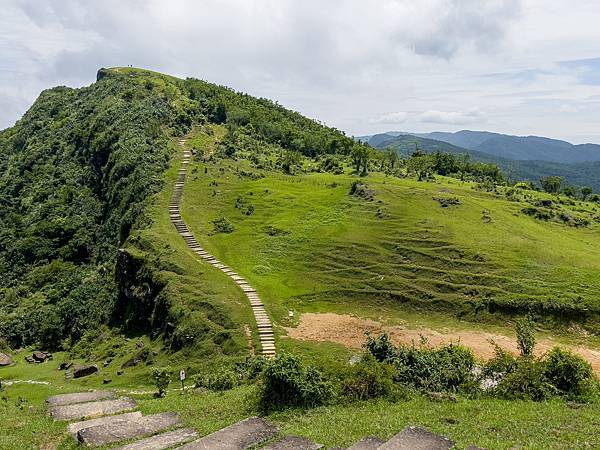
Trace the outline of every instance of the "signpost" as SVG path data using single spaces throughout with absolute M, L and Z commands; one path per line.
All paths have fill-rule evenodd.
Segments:
M 186 378 L 186 373 L 184 369 L 181 369 L 179 374 L 180 382 L 181 380 L 182 389 L 182 393 L 184 393 L 185 385 L 184 387 L 184 382 Z

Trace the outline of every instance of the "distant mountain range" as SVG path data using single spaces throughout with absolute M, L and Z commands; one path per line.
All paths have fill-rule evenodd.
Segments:
M 515 180 L 526 179 L 536 181 L 545 176 L 556 175 L 562 176 L 570 183 L 580 186 L 589 185 L 596 191 L 600 191 L 600 145 L 592 144 L 574 145 L 564 141 L 540 137 L 520 137 L 487 132 L 465 131 L 453 133 L 436 132 L 430 133 L 416 133 L 390 132 L 357 138 L 368 143 L 377 149 L 392 148 L 400 154 L 410 155 L 417 147 L 426 152 L 440 151 L 455 154 L 468 154 L 476 161 L 495 163 Z
M 535 136 L 517 136 L 481 131 L 474 131 L 464 130 L 453 133 L 444 132 L 418 133 L 391 132 L 370 136 L 377 142 L 371 145 L 377 146 L 379 141 L 406 134 L 448 143 L 462 148 L 486 153 L 503 158 L 515 160 L 530 160 L 549 161 L 563 163 L 575 163 L 593 161 L 600 161 L 600 144 L 581 144 L 575 145 L 565 141 Z

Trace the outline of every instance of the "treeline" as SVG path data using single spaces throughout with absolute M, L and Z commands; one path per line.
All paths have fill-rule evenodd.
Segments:
M 241 128 L 267 143 L 277 145 L 284 149 L 296 152 L 307 157 L 314 157 L 327 154 L 339 154 L 348 155 L 355 144 L 354 140 L 335 128 L 331 128 L 285 108 L 273 101 L 263 98 L 256 98 L 244 93 L 238 93 L 226 87 L 219 86 L 196 79 L 189 78 L 179 84 L 182 90 L 191 101 L 189 107 L 189 115 L 198 118 L 197 110 L 209 122 L 219 124 L 226 124 L 230 133 Z

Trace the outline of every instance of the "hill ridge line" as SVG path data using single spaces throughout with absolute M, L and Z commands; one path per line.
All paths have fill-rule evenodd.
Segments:
M 276 353 L 274 335 L 271 322 L 262 302 L 255 289 L 246 280 L 199 245 L 194 236 L 181 217 L 180 206 L 188 167 L 191 155 L 191 152 L 185 148 L 185 139 L 180 139 L 178 143 L 183 152 L 183 159 L 178 174 L 169 206 L 169 216 L 178 233 L 184 240 L 189 248 L 214 267 L 222 271 L 234 281 L 242 290 L 249 301 L 252 309 L 259 334 L 259 339 L 261 347 L 261 354 L 270 357 L 274 357 Z

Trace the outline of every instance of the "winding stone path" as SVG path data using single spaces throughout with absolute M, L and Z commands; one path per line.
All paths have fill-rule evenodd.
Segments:
M 184 240 L 190 249 L 200 256 L 205 261 L 226 274 L 240 287 L 248 299 L 253 311 L 259 334 L 262 355 L 269 357 L 274 357 L 276 353 L 275 340 L 272 325 L 268 315 L 262 302 L 256 291 L 246 280 L 201 247 L 183 220 L 180 213 L 180 206 L 188 167 L 191 156 L 191 152 L 185 149 L 185 139 L 180 139 L 179 144 L 183 151 L 183 158 L 181 167 L 178 172 L 178 176 L 175 185 L 173 194 L 169 206 L 169 212 L 170 218 L 177 231 Z

